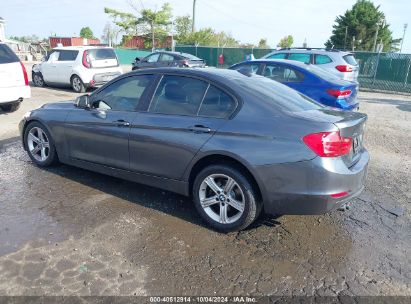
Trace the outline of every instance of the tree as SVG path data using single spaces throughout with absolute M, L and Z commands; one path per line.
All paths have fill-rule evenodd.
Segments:
M 267 39 L 265 38 L 261 38 L 258 44 L 258 48 L 260 48 L 269 49 L 270 47 L 267 43 Z
M 277 45 L 278 47 L 285 48 L 290 48 L 292 45 L 294 40 L 292 35 L 288 35 L 288 36 L 283 37 Z
M 88 39 L 93 39 L 94 37 L 93 31 L 88 26 L 86 27 L 81 28 L 80 33 L 80 37 Z
M 107 22 L 103 30 L 102 40 L 106 43 L 111 47 L 116 45 L 118 40 L 118 36 L 121 31 L 121 29 L 115 25 L 114 25 L 109 22 Z
M 392 32 L 389 28 L 389 24 L 385 20 L 385 14 L 380 10 L 380 6 L 375 6 L 374 3 L 369 0 L 357 0 L 353 7 L 345 12 L 344 15 L 340 15 L 336 18 L 331 37 L 329 39 L 325 44 L 326 47 L 331 48 L 333 47 L 338 49 L 355 48 L 359 50 L 374 51 L 375 36 L 378 32 L 376 43 L 383 43 L 383 51 L 390 51 L 395 49 L 395 47 L 402 39 L 392 39 Z
M 122 28 L 126 35 L 130 36 L 149 33 L 151 38 L 151 47 L 154 51 L 155 47 L 156 37 L 160 40 L 164 40 L 168 33 L 172 17 L 172 9 L 169 3 L 164 3 L 160 10 L 144 9 L 139 10 L 136 6 L 132 5 L 132 7 L 137 13 L 137 15 L 123 12 L 109 8 L 104 8 L 104 12 L 110 15 L 116 25 Z

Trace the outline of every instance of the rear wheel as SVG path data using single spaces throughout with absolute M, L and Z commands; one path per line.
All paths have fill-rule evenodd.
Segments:
M 33 162 L 42 167 L 46 167 L 55 164 L 58 160 L 58 159 L 53 139 L 48 131 L 45 126 L 38 122 L 31 122 L 26 128 L 24 134 L 24 144 L 29 156 Z
M 6 112 L 14 112 L 18 110 L 20 106 L 20 102 L 16 102 L 18 103 L 14 103 L 0 106 L 1 109 Z
M 86 90 L 86 88 L 84 84 L 80 78 L 79 76 L 75 75 L 71 77 L 71 85 L 73 89 L 76 93 L 84 93 Z
M 44 87 L 45 85 L 45 83 L 43 77 L 40 73 L 33 73 L 32 76 L 33 82 L 36 87 Z
M 213 165 L 202 170 L 197 176 L 194 182 L 193 189 L 193 197 L 198 212 L 207 224 L 219 231 L 226 232 L 241 230 L 249 226 L 258 216 L 261 210 L 261 202 L 259 201 L 251 184 L 247 177 L 236 168 L 224 165 Z

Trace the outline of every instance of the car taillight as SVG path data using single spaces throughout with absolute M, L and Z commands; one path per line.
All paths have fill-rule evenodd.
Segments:
M 84 67 L 89 68 L 91 68 L 90 60 L 88 55 L 88 51 L 86 51 L 88 50 L 84 51 L 82 59 L 82 63 Z
M 345 155 L 349 153 L 351 149 L 352 145 L 352 138 L 340 136 L 340 131 L 334 131 L 332 132 L 325 132 L 315 133 L 307 135 L 303 138 L 304 143 L 320 157 L 336 157 Z
M 330 95 L 336 98 L 345 97 L 347 97 L 351 95 L 352 91 L 348 89 L 347 90 L 329 89 L 326 92 Z
M 335 67 L 338 71 L 343 72 L 352 72 L 353 70 L 353 68 L 347 65 L 339 65 Z
M 29 84 L 28 75 L 25 67 L 23 63 L 21 62 L 20 62 L 22 69 L 24 77 L 25 85 L 26 86 L 30 85 Z

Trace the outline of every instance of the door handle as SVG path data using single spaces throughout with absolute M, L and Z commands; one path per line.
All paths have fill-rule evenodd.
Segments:
M 189 126 L 189 130 L 195 133 L 210 133 L 211 131 L 212 130 L 208 127 L 201 125 L 195 125 L 190 127 Z
M 130 126 L 130 123 L 124 120 L 119 120 L 112 122 L 117 126 L 122 127 L 126 127 Z

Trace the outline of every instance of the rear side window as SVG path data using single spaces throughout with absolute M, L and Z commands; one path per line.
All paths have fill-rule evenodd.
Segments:
M 298 53 L 290 53 L 289 57 L 287 58 L 290 60 L 294 60 L 306 63 L 310 63 L 310 54 Z
M 166 114 L 196 116 L 201 103 L 204 97 L 204 95 L 208 86 L 208 83 L 204 81 L 188 77 L 165 75 L 162 79 L 157 89 L 150 106 L 149 112 Z
M 8 63 L 19 62 L 19 59 L 15 54 L 8 46 L 4 44 L 0 44 L 0 64 Z
M 290 67 L 280 65 L 276 64 L 270 64 L 265 67 L 263 72 L 263 76 L 279 82 L 285 83 L 286 82 L 300 82 L 304 81 L 304 74 Z
M 99 60 L 116 59 L 116 55 L 113 49 L 89 49 L 88 52 L 90 58 L 95 60 Z
M 79 52 L 78 51 L 70 50 L 60 50 L 59 52 L 60 54 L 58 58 L 58 61 L 75 61 Z
M 355 66 L 359 65 L 358 64 L 355 58 L 352 54 L 347 55 L 343 56 L 343 59 L 349 64 Z
M 223 91 L 219 89 L 212 85 L 211 84 L 204 98 L 198 113 L 199 116 L 204 116 L 218 118 L 225 118 L 229 116 L 229 115 L 233 113 L 236 107 L 236 103 L 231 96 L 230 96 Z
M 174 60 L 174 56 L 167 54 L 163 53 L 161 57 L 161 61 L 168 61 L 166 62 L 172 61 Z
M 259 64 L 240 64 L 242 65 L 238 65 L 232 68 L 231 69 L 239 71 L 240 73 L 247 74 L 256 74 L 259 68 Z
M 330 63 L 332 62 L 331 58 L 329 56 L 325 55 L 316 54 L 315 57 L 315 64 L 317 64 L 317 65 Z
M 286 57 L 286 53 L 276 53 L 278 54 L 274 54 L 268 57 L 268 59 L 285 59 Z

